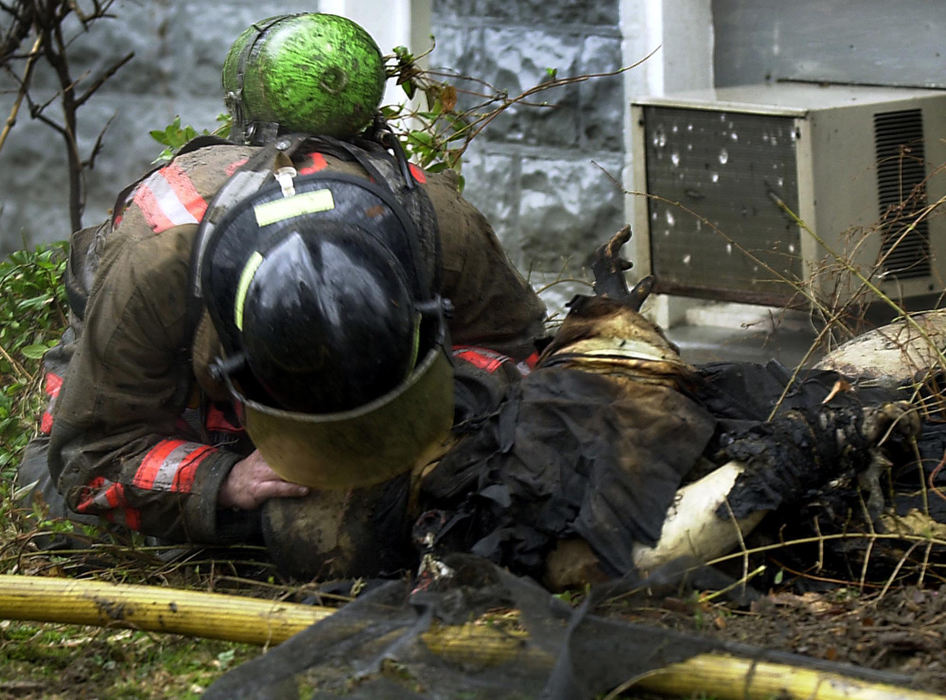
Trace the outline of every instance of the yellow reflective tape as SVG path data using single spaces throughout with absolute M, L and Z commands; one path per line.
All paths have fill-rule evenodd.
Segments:
M 249 286 L 257 269 L 263 261 L 263 256 L 258 252 L 254 251 L 248 260 L 240 276 L 236 293 L 234 312 L 235 324 L 241 332 L 243 329 L 243 322 L 244 304 Z
M 306 214 L 330 210 L 335 208 L 334 201 L 331 191 L 327 189 L 322 189 L 286 197 L 256 205 L 254 211 L 257 223 L 260 227 Z

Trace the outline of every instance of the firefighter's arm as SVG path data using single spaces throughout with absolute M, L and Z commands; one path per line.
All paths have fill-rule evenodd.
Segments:
M 56 403 L 50 443 L 50 470 L 70 508 L 78 512 L 93 514 L 143 532 L 176 541 L 223 542 L 250 536 L 257 526 L 254 518 L 239 518 L 217 504 L 219 491 L 241 456 L 202 443 L 179 422 L 190 393 L 189 347 L 193 331 L 193 315 L 188 308 L 189 252 L 196 226 L 179 226 L 158 234 L 132 235 L 116 231 L 106 249 L 87 305 L 84 328 Z

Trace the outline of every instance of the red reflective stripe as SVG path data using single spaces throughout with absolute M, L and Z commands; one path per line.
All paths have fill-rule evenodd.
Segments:
M 424 185 L 427 181 L 426 174 L 420 168 L 413 164 L 409 164 L 409 168 L 411 173 L 416 181 Z
M 185 172 L 176 164 L 172 163 L 160 171 L 182 204 L 194 217 L 198 221 L 202 220 L 208 205 Z
M 128 507 L 123 510 L 125 526 L 133 530 L 140 530 L 141 526 L 141 521 L 140 510 Z M 124 488 L 120 483 L 116 485 L 122 493 L 122 497 L 124 498 Z
M 157 490 L 189 493 L 194 481 L 197 468 L 204 458 L 216 450 L 212 447 L 178 439 L 170 439 L 159 442 L 146 455 L 132 481 L 132 485 L 147 490 Z
M 216 406 L 210 406 L 205 421 L 205 426 L 209 431 L 230 432 L 243 432 L 243 428 L 230 422 L 226 417 L 223 411 Z
M 138 469 L 132 482 L 137 488 L 151 489 L 159 471 L 172 451 L 184 443 L 184 440 L 163 440 L 157 444 L 147 453 Z
M 172 227 L 174 224 L 164 213 L 154 193 L 145 183 L 138 187 L 133 200 L 135 204 L 139 207 L 143 214 L 149 227 L 156 232 L 160 232 Z
M 88 512 L 94 504 L 94 501 L 99 489 L 105 482 L 104 477 L 95 477 L 88 485 L 82 489 L 82 494 L 76 508 L 77 512 L 82 513 Z
M 48 435 L 51 431 L 53 423 L 52 410 L 61 388 L 62 382 L 62 378 L 54 373 L 48 371 L 45 376 L 44 387 L 45 392 L 49 398 L 46 409 L 42 414 L 40 428 L 41 432 Z
M 119 483 L 111 482 L 102 477 L 95 477 L 83 490 L 83 497 L 77 505 L 76 512 L 84 514 L 97 514 L 101 515 L 111 522 L 119 522 L 132 529 L 139 529 L 141 524 L 140 510 L 128 506 L 124 486 Z
M 481 369 L 490 373 L 497 371 L 502 364 L 512 359 L 508 356 L 483 348 L 471 346 L 455 346 L 453 349 L 453 356 L 461 359 Z
M 207 209 L 207 204 L 183 169 L 173 163 L 148 176 L 136 189 L 132 200 L 141 210 L 149 226 L 156 234 L 177 225 L 199 223 Z
M 228 165 L 225 169 L 225 171 L 228 176 L 232 176 L 236 171 L 240 167 L 248 161 L 248 158 L 242 158 Z
M 302 165 L 297 171 L 298 175 L 305 175 L 320 171 L 327 167 L 327 163 L 324 157 L 321 153 L 313 153 L 309 155 L 310 163 L 306 165 Z
M 45 376 L 45 393 L 52 398 L 58 396 L 62 385 L 62 377 L 52 372 L 47 372 Z
M 188 454 L 178 468 L 173 478 L 171 490 L 180 493 L 190 493 L 196 476 L 196 471 L 199 465 L 208 454 L 214 450 L 209 446 L 204 445 Z

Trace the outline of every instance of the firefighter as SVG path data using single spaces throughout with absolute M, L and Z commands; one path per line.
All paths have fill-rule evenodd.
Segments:
M 359 25 L 334 15 L 306 13 L 269 18 L 250 27 L 234 42 L 225 61 L 223 83 L 234 126 L 230 141 L 201 137 L 120 194 L 109 222 L 74 234 L 67 277 L 71 322 L 62 343 L 46 357 L 49 412 L 21 467 L 20 485 L 35 483 L 54 513 L 112 523 L 171 542 L 219 544 L 262 540 L 278 553 L 296 546 L 303 535 L 315 561 L 336 561 L 335 574 L 361 573 L 358 566 L 379 570 L 375 534 L 398 536 L 407 520 L 410 472 L 437 452 L 453 419 L 452 354 L 479 362 L 529 363 L 546 314 L 538 297 L 508 261 L 486 219 L 461 196 L 451 174 L 429 174 L 407 163 L 393 135 L 376 116 L 384 78 L 379 49 Z M 369 529 L 361 544 L 350 544 L 359 527 Z M 330 533 L 343 520 L 350 530 Z M 293 525 L 315 523 L 311 532 Z

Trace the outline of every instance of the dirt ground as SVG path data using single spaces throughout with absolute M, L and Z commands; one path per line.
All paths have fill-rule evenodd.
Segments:
M 663 627 L 754 646 L 800 654 L 822 660 L 905 675 L 912 679 L 907 687 L 946 695 L 946 586 L 930 570 L 920 583 L 914 562 L 903 559 L 889 586 L 875 580 L 859 585 L 821 576 L 792 574 L 782 567 L 777 582 L 755 583 L 758 593 L 751 602 L 734 602 L 708 589 L 607 602 L 599 612 L 637 623 Z M 121 697 L 195 697 L 226 670 L 261 653 L 253 647 L 163 635 L 9 622 L 0 624 L 0 656 L 4 671 L 0 680 L 0 698 Z M 259 571 L 244 571 L 237 581 L 242 595 L 273 596 L 273 583 L 265 583 Z M 191 588 L 198 581 L 183 569 L 168 584 Z M 289 585 L 286 599 L 302 603 L 311 587 L 302 587 L 294 593 Z M 781 551 L 765 562 L 770 573 L 785 562 L 776 562 Z M 238 592 L 222 579 L 215 588 L 223 592 Z M 632 690 L 619 697 L 655 697 Z M 713 697 L 709 687 L 698 697 Z M 258 587 L 252 583 L 254 574 L 261 577 Z M 119 676 L 123 684 L 109 686 Z M 50 675 L 51 664 L 60 670 Z
M 653 607 L 628 611 L 627 616 L 635 621 L 699 633 L 714 638 L 805 655 L 817 659 L 907 675 L 913 679 L 910 687 L 936 693 L 946 693 L 946 586 L 920 588 L 908 585 L 864 594 L 853 588 L 843 587 L 821 592 L 770 592 L 743 608 L 727 604 L 702 603 L 695 599 L 663 598 Z

